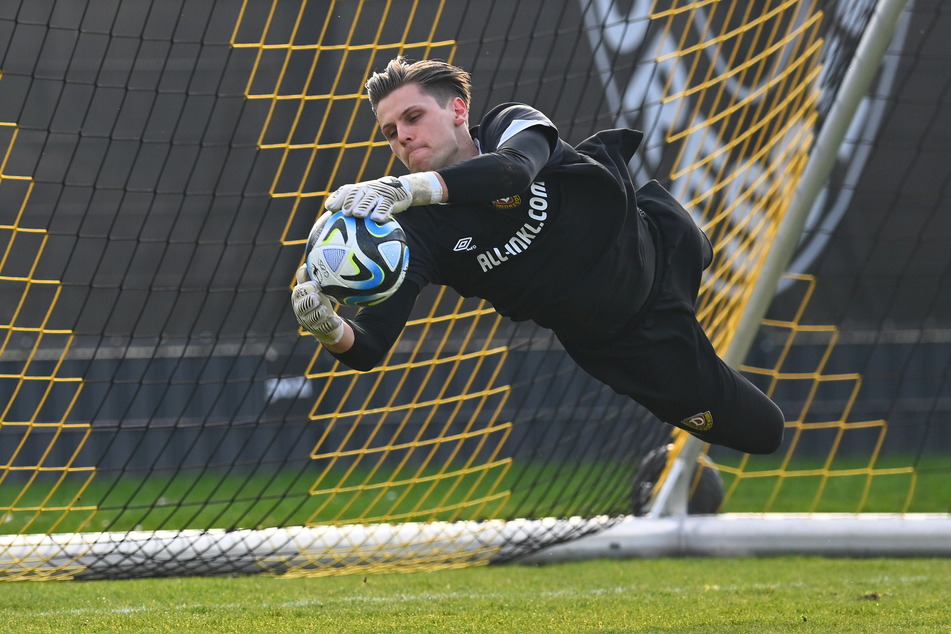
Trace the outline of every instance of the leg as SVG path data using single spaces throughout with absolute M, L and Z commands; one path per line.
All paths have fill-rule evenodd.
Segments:
M 749 453 L 771 453 L 781 445 L 785 424 L 782 412 L 774 403 L 748 380 L 719 359 L 699 324 L 682 310 L 652 312 L 643 328 L 599 346 L 567 349 L 570 355 L 588 372 L 620 393 L 630 396 L 666 423 L 682 428 L 705 441 Z
M 684 429 L 706 441 L 750 453 L 771 453 L 781 445 L 785 424 L 781 410 L 750 382 L 720 359 L 696 318 L 694 308 L 703 270 L 710 264 L 712 253 L 710 242 L 679 203 L 654 180 L 637 191 L 638 203 L 651 221 L 658 252 L 658 285 L 655 296 L 646 311 L 624 329 L 600 342 L 573 343 L 563 337 L 562 342 L 571 356 L 589 373 L 622 394 L 630 396 L 665 422 Z

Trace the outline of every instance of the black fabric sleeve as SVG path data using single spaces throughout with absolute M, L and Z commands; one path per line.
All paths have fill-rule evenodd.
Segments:
M 553 150 L 553 138 L 557 140 L 557 134 L 553 129 L 542 126 L 533 126 L 514 135 L 493 152 L 483 154 L 448 167 L 437 170 L 445 182 L 448 192 L 448 202 L 458 204 L 473 204 L 486 203 L 526 190 L 550 158 Z
M 353 319 L 346 319 L 354 331 L 354 345 L 344 353 L 330 353 L 344 364 L 357 371 L 369 371 L 381 363 L 405 326 L 420 290 L 419 286 L 407 278 L 390 298 L 379 304 L 362 309 Z

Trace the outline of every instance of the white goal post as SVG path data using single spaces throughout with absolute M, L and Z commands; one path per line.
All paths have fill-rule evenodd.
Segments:
M 728 514 L 704 517 L 688 516 L 686 510 L 693 468 L 705 445 L 691 436 L 672 459 L 668 476 L 660 485 L 647 518 L 633 518 L 598 535 L 587 537 L 574 544 L 556 546 L 536 558 L 636 555 L 757 555 L 776 554 L 941 556 L 951 554 L 951 519 L 946 515 L 914 514 L 754 514 Z M 735 367 L 741 363 L 750 349 L 759 321 L 763 318 L 781 278 L 791 260 L 807 218 L 832 169 L 837 152 L 895 34 L 907 0 L 885 0 L 877 6 L 829 115 L 819 134 L 800 183 L 781 226 L 775 248 L 771 250 L 724 360 Z
M 228 530 L 210 530 L 36 535 L 0 538 L 0 547 L 25 570 L 80 579 L 95 579 L 204 574 L 214 570 L 216 574 L 310 574 L 347 563 L 356 567 L 395 565 L 414 558 L 439 558 L 449 551 L 470 562 L 508 561 L 521 544 L 563 535 L 567 541 L 517 559 L 520 563 L 539 564 L 602 558 L 645 558 L 683 556 L 767 556 L 780 554 L 826 556 L 951 556 L 951 523 L 945 515 L 845 514 L 686 515 L 659 518 L 631 518 L 601 531 L 611 520 L 607 517 L 473 522 L 438 522 Z M 577 531 L 594 531 L 588 537 L 569 539 Z
M 597 534 L 549 548 L 525 558 L 525 562 L 542 563 L 601 558 L 636 558 L 692 556 L 742 557 L 788 555 L 855 557 L 945 557 L 951 555 L 951 521 L 946 514 L 828 514 L 732 514 L 700 516 L 681 515 L 659 518 L 633 518 Z

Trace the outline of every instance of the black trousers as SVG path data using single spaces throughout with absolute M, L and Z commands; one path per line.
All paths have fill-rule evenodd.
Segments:
M 725 446 L 747 453 L 771 453 L 781 445 L 785 424 L 782 412 L 772 401 L 748 380 L 721 360 L 696 318 L 695 305 L 703 272 L 713 258 L 709 241 L 682 206 L 657 181 L 651 181 L 637 192 L 638 205 L 651 223 L 657 245 L 658 267 L 651 295 L 641 312 L 624 329 L 599 340 L 576 340 L 558 335 L 569 355 L 586 371 L 619 393 L 628 395 L 665 422 L 684 429 L 707 442 Z

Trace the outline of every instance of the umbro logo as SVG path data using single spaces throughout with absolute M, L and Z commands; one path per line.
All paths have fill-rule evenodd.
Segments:
M 454 252 L 470 251 L 476 248 L 473 244 L 473 239 L 470 237 L 462 238 L 458 241 L 453 249 Z

